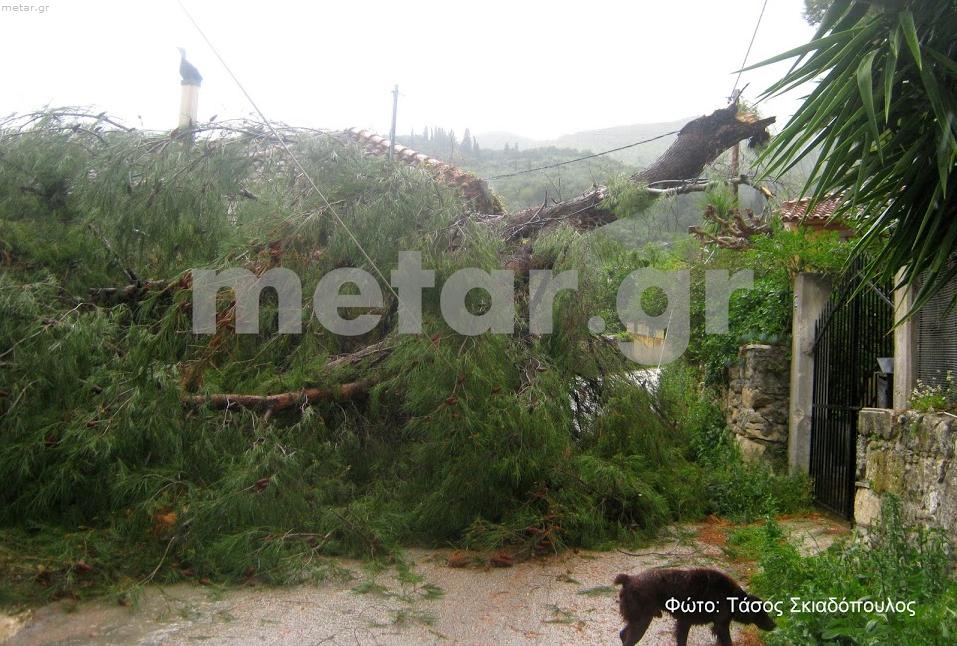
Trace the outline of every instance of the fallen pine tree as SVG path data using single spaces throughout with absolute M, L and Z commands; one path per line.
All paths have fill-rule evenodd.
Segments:
M 695 458 L 688 434 L 655 396 L 620 376 L 632 368 L 611 343 L 587 330 L 590 316 L 613 308 L 619 279 L 648 262 L 640 253 L 582 232 L 617 217 L 613 188 L 601 187 L 575 200 L 515 214 L 476 212 L 458 183 L 442 183 L 428 170 L 372 155 L 347 134 L 281 127 L 280 133 L 325 194 L 321 200 L 262 123 L 228 122 L 199 126 L 191 143 L 174 134 L 139 132 L 101 115 L 61 109 L 0 122 L 0 360 L 5 379 L 0 401 L 4 430 L 0 437 L 0 525 L 29 544 L 36 527 L 72 542 L 58 551 L 98 564 L 107 547 L 89 554 L 96 541 L 64 529 L 81 526 L 115 539 L 108 549 L 135 549 L 123 567 L 171 581 L 186 571 L 221 577 L 285 580 L 302 576 L 302 560 L 319 553 L 377 555 L 401 543 L 454 541 L 481 548 L 506 544 L 525 554 L 572 545 L 594 546 L 652 533 L 667 522 L 707 511 L 707 471 Z M 321 276 L 337 267 L 395 268 L 398 250 L 419 251 L 440 284 L 461 267 L 578 269 L 579 291 L 555 299 L 552 335 L 532 336 L 521 316 L 513 335 L 460 336 L 442 320 L 437 290 L 425 290 L 422 335 L 396 334 L 396 302 L 386 293 L 380 326 L 359 337 L 334 336 L 317 323 L 306 299 L 299 334 L 275 334 L 279 307 L 270 292 L 263 296 L 260 334 L 236 334 L 234 298 L 226 290 L 219 295 L 215 335 L 192 334 L 190 272 L 196 268 L 293 269 L 310 295 Z M 761 137 L 767 122 L 740 116 L 736 108 L 720 111 L 682 132 L 662 162 L 634 178 L 633 187 L 651 198 L 700 189 L 700 168 L 741 138 Z M 487 295 L 472 293 L 467 304 L 474 312 L 489 307 Z M 584 390 L 593 406 L 569 405 Z M 66 566 L 58 571 L 65 585 L 74 573 Z M 684 173 L 681 179 L 651 173 Z M 331 208 L 356 238 L 347 235 Z

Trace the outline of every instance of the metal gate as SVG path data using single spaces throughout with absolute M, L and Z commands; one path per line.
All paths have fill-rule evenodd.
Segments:
M 893 305 L 888 287 L 882 288 L 861 277 L 859 265 L 850 271 L 840 287 L 831 297 L 815 327 L 810 473 L 815 501 L 822 506 L 847 518 L 852 518 L 855 487 L 858 413 L 864 407 L 877 406 L 877 391 L 878 357 L 891 357 L 893 350 Z

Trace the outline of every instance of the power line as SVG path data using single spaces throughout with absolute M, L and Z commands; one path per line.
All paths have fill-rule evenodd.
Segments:
M 177 0 L 181 9 L 201 36 L 261 119 L 279 143 L 284 151 L 323 202 L 326 208 L 351 239 L 361 253 L 395 297 L 399 298 L 390 282 L 365 250 L 355 235 L 340 216 L 335 208 L 320 189 L 314 180 L 288 146 L 284 138 L 279 134 L 237 77 L 187 9 L 181 0 Z
M 487 181 L 505 178 L 558 167 L 598 157 L 619 151 L 645 144 L 679 133 L 681 130 L 673 130 L 673 131 L 630 144 L 581 157 L 552 164 L 511 173 L 484 178 Z
M 402 301 L 395 289 L 363 247 L 357 238 L 340 216 L 335 208 L 320 189 L 312 178 L 255 102 L 198 24 L 183 4 L 182 0 L 176 0 L 181 9 L 207 44 L 275 138 L 277 139 L 285 153 L 310 184 L 312 188 L 319 196 L 336 221 L 346 232 L 364 257 L 397 300 Z M 438 357 L 453 371 L 458 371 L 459 367 L 455 365 L 444 355 L 437 353 Z M 494 386 L 489 377 L 479 372 L 478 377 L 489 384 Z M 424 338 L 419 334 L 420 339 Z
M 749 44 L 746 51 L 744 58 L 740 67 L 730 97 L 734 99 L 734 95 L 739 83 L 750 54 L 758 32 L 769 0 L 764 0 L 761 11 L 760 12 Z

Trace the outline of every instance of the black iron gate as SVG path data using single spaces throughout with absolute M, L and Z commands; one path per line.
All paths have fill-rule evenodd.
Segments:
M 877 406 L 877 391 L 878 357 L 891 357 L 893 349 L 893 337 L 890 333 L 893 322 L 893 306 L 888 288 L 865 280 L 860 276 L 859 268 L 855 268 L 831 297 L 815 327 L 813 392 L 810 467 L 814 496 L 817 503 L 847 518 L 852 518 L 855 486 L 858 413 L 862 407 Z

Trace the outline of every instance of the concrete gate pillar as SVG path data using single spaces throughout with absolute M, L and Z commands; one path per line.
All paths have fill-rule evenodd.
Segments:
M 913 306 L 916 289 L 909 284 L 895 289 L 895 310 L 894 319 L 897 326 L 894 331 L 894 370 L 893 409 L 906 409 L 915 384 L 916 368 L 916 347 L 917 343 L 916 320 L 912 318 L 902 322 L 903 317 L 908 313 Z M 897 283 L 901 282 L 903 269 L 897 276 Z
M 826 305 L 832 289 L 830 279 L 818 274 L 800 273 L 795 276 L 793 285 L 794 307 L 792 325 L 792 340 L 788 434 L 788 456 L 789 470 L 793 473 L 808 473 L 810 461 L 811 423 L 814 365 L 813 348 L 815 336 L 815 325 Z

